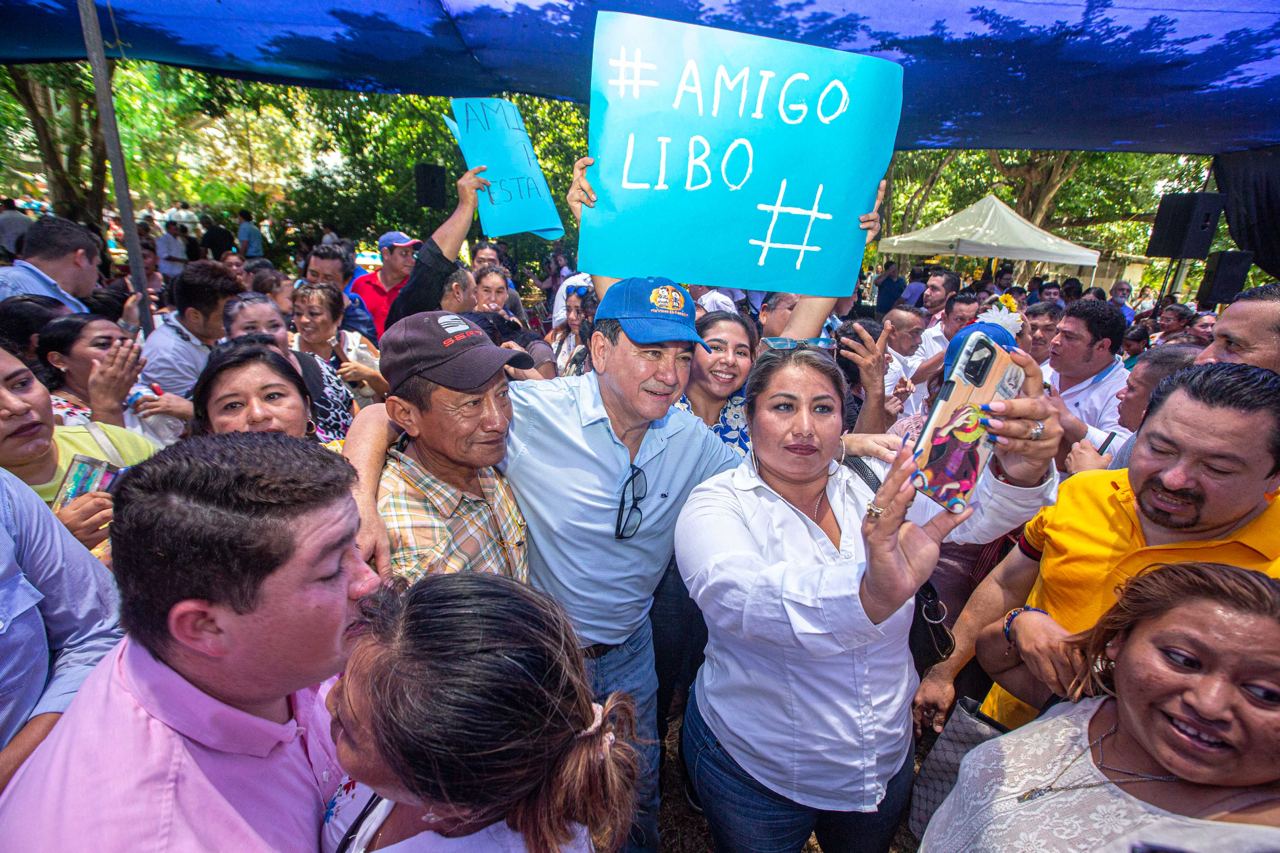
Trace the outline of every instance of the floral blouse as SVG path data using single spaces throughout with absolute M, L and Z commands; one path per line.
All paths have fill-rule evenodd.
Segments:
M 719 438 L 741 455 L 745 456 L 750 452 L 751 446 L 745 407 L 745 394 L 743 389 L 739 389 L 727 399 L 722 409 L 717 423 L 710 427 Z M 692 409 L 687 396 L 683 396 L 675 403 L 676 407 L 692 413 Z

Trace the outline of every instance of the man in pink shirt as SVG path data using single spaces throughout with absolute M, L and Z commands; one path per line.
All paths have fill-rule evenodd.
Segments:
M 357 599 L 377 586 L 355 544 L 359 518 L 350 492 L 355 473 L 343 459 L 315 444 L 275 434 L 249 433 L 191 439 L 169 448 L 129 471 L 115 497 L 111 536 L 125 638 L 93 671 L 49 738 L 30 756 L 0 798 L 0 850 L 158 850 L 315 851 L 326 805 L 343 777 L 333 751 L 321 685 L 343 667 L 348 651 L 347 630 L 357 616 Z
M 372 316 L 379 337 L 383 334 L 390 307 L 406 284 L 415 264 L 417 251 L 422 245 L 422 241 L 411 238 L 399 230 L 383 234 L 379 239 L 378 244 L 383 264 L 379 270 L 359 276 L 351 283 L 350 290 L 361 298 Z

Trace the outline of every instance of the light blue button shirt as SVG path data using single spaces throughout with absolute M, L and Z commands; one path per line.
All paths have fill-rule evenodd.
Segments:
M 629 451 L 613 432 L 600 395 L 597 374 L 510 384 L 513 415 L 504 470 L 528 525 L 530 578 L 534 586 L 552 595 L 567 609 L 583 644 L 619 644 L 639 628 L 650 608 L 653 593 L 672 555 L 675 523 L 689 493 L 701 482 L 738 464 L 742 458 L 692 414 L 674 409 L 647 429 L 634 463 L 646 472 L 647 493 L 638 504 L 644 516 L 634 537 L 621 541 L 614 536 L 622 490 L 632 471 Z
M 65 711 L 90 670 L 122 639 L 117 620 L 118 600 L 115 584 L 109 572 L 69 532 L 29 487 L 5 470 L 0 470 L 0 749 L 34 716 Z
M 18 260 L 10 267 L 0 269 L 0 300 L 17 295 L 37 295 L 51 297 L 66 305 L 75 313 L 88 313 L 88 308 L 80 300 L 63 290 L 56 281 L 35 266 L 23 260 Z

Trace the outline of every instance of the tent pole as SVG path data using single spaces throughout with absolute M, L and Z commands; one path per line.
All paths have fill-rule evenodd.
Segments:
M 1093 287 L 1095 281 L 1097 269 L 1097 265 L 1095 264 L 1092 269 L 1090 283 L 1089 287 Z
M 97 11 L 93 0 L 77 0 L 88 60 L 91 68 L 99 119 L 111 168 L 117 207 L 120 213 L 134 291 L 140 294 L 139 314 L 142 327 L 148 335 L 154 330 L 146 277 L 142 261 L 140 240 L 135 222 L 113 99 L 111 83 Z

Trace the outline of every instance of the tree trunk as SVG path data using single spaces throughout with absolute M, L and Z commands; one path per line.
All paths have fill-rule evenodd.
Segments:
M 93 93 L 73 83 L 57 88 L 42 83 L 22 68 L 10 65 L 6 67 L 10 91 L 22 106 L 35 136 L 54 213 L 73 220 L 95 222 L 100 219 L 105 197 L 106 171 L 106 150 L 97 109 L 93 102 Z M 85 163 L 86 143 L 89 162 Z
M 893 215 L 895 200 L 895 170 L 897 159 L 896 151 L 892 157 L 884 178 L 886 186 L 883 203 L 880 211 L 881 215 L 881 238 L 892 236 L 895 232 L 893 228 Z
M 1076 173 L 1083 164 L 1086 155 L 1082 152 L 1028 152 L 1025 160 L 1015 166 L 1004 162 L 998 151 L 988 150 L 988 158 L 1000 174 L 1008 179 L 1017 196 L 1014 208 L 1017 213 L 1035 225 L 1040 226 L 1052 211 L 1055 198 L 1060 190 Z
M 951 163 L 955 161 L 960 154 L 959 150 L 948 151 L 940 163 L 921 184 L 904 206 L 901 233 L 908 233 L 914 230 L 919 219 L 924 203 L 938 183 L 942 174 Z

